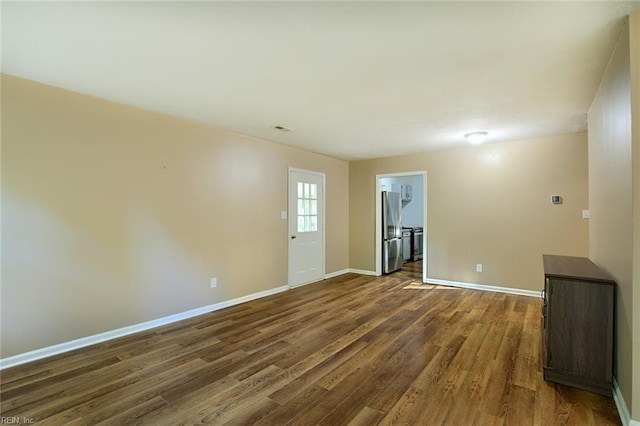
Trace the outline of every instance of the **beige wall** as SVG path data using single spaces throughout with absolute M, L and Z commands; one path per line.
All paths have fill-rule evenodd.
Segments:
M 427 170 L 427 211 L 426 234 L 428 241 L 428 277 L 447 280 L 540 291 L 543 282 L 542 253 L 584 256 L 588 255 L 588 221 L 582 218 L 582 210 L 588 208 L 587 138 L 585 133 L 567 135 L 422 153 L 404 156 L 350 163 L 350 262 L 352 268 L 375 271 L 375 175 L 380 174 Z M 562 195 L 564 204 L 551 205 L 550 195 Z M 484 273 L 475 273 L 476 262 L 484 264 Z
M 287 284 L 287 222 L 280 219 L 280 211 L 287 209 L 287 173 L 290 166 L 326 173 L 326 273 L 348 268 L 348 163 L 189 121 L 169 117 L 8 76 L 2 76 L 2 357 L 8 356 L 274 288 Z M 218 289 L 210 289 L 209 281 L 212 276 L 218 276 Z
M 640 13 L 636 13 L 630 16 L 629 30 L 630 34 L 630 75 L 632 122 L 632 160 L 633 224 L 633 277 L 632 281 L 633 289 L 633 342 L 632 353 L 633 377 L 632 382 L 633 396 L 630 408 L 636 421 L 640 421 Z
M 591 210 L 590 231 L 590 256 L 593 261 L 608 270 L 617 280 L 616 308 L 616 349 L 614 372 L 625 402 L 631 404 L 634 397 L 632 382 L 633 372 L 633 260 L 633 218 L 632 149 L 630 63 L 629 27 L 625 26 L 589 111 L 589 193 Z

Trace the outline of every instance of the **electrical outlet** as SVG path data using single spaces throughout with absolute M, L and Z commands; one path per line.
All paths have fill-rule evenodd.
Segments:
M 212 277 L 214 278 L 211 278 L 210 284 L 211 288 L 216 288 L 217 286 L 217 277 Z
M 476 264 L 476 272 L 483 272 L 483 265 L 481 264 Z

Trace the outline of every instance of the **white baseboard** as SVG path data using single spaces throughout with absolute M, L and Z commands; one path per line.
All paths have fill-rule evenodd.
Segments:
M 350 268 L 346 268 L 348 269 L 345 269 L 334 272 L 327 274 L 325 274 L 324 279 L 328 279 L 336 277 L 345 274 L 350 273 L 354 273 L 362 275 L 374 276 L 378 276 L 377 275 L 374 271 L 370 271 Z
M 288 286 L 275 287 L 276 288 L 244 296 L 234 299 L 198 308 L 184 312 L 137 324 L 58 344 L 5 358 L 0 360 L 0 370 L 77 349 L 135 333 L 147 330 L 221 309 L 282 292 L 288 290 Z
M 371 271 L 358 269 L 349 268 L 346 272 L 360 274 L 362 275 L 377 276 L 376 272 L 375 271 Z
M 496 292 L 528 296 L 535 297 L 540 297 L 540 293 L 536 291 L 496 286 L 471 283 L 444 280 L 431 278 L 427 278 L 426 283 L 431 284 L 437 284 L 441 285 L 465 288 Z
M 345 269 L 329 273 L 324 275 L 324 279 L 328 279 L 336 277 L 350 272 L 349 268 Z
M 614 376 L 613 381 L 613 397 L 623 426 L 640 426 L 640 422 L 631 419 L 630 413 L 624 399 L 617 382 L 616 378 Z

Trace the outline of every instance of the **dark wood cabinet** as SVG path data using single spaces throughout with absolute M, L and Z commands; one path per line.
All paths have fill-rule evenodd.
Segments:
M 543 255 L 545 282 L 543 294 L 543 326 L 542 330 L 543 358 L 543 371 L 544 379 L 608 396 L 612 396 L 614 306 L 615 282 L 611 276 L 588 259 L 581 257 Z

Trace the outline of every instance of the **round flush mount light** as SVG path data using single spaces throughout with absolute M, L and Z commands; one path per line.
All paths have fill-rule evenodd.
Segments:
M 488 134 L 488 132 L 484 131 L 480 132 L 474 132 L 466 134 L 465 137 L 470 143 L 475 144 L 481 144 L 486 138 Z

